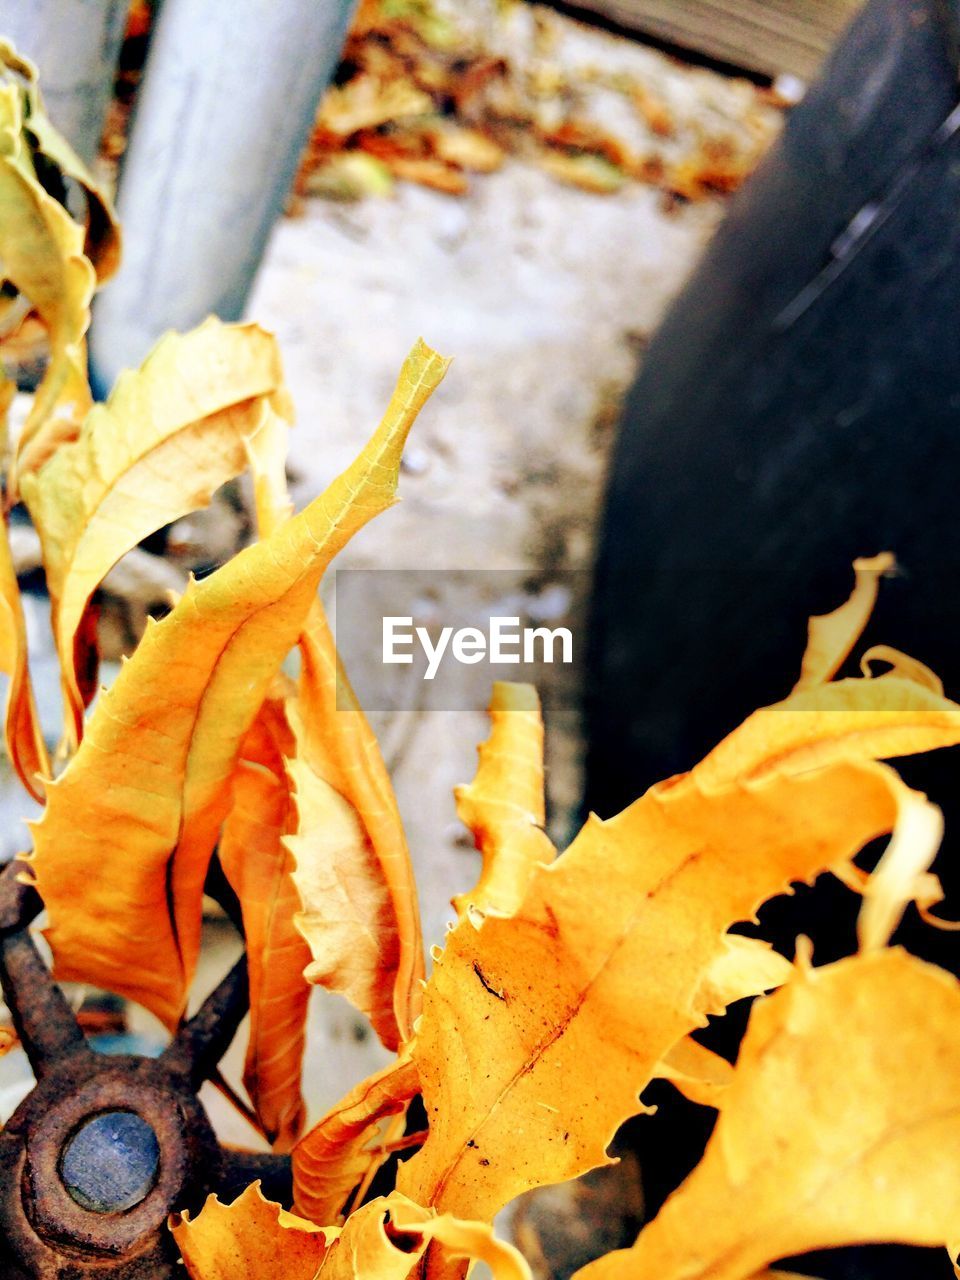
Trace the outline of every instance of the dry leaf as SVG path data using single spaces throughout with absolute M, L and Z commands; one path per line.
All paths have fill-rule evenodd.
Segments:
M 460 917 L 472 908 L 485 914 L 512 915 L 523 901 L 535 866 L 553 861 L 556 851 L 543 829 L 545 821 L 543 746 L 543 725 L 537 693 L 531 685 L 496 682 L 493 691 L 489 710 L 492 728 L 489 738 L 478 748 L 479 766 L 473 783 L 455 789 L 458 817 L 472 831 L 484 865 L 476 888 L 453 899 Z
M 846 602 L 828 614 L 810 617 L 808 640 L 796 689 L 819 685 L 831 680 L 849 655 L 862 633 L 875 605 L 881 575 L 890 573 L 895 567 L 895 558 L 889 553 L 882 553 L 873 557 L 856 559 L 853 563 L 855 578 L 854 590 Z
M 702 1105 L 718 1108 L 722 1105 L 725 1092 L 732 1078 L 733 1068 L 725 1059 L 701 1045 L 690 1037 L 684 1037 L 666 1053 L 657 1065 L 655 1076 L 669 1080 L 687 1098 Z
M 6 522 L 0 514 L 0 671 L 7 675 L 9 682 L 6 702 L 4 736 L 8 757 L 21 780 L 34 798 L 43 801 L 43 790 L 40 780 L 50 776 L 50 764 L 40 725 L 27 663 L 27 644 L 25 622 L 15 568 L 11 556 Z
M 943 833 L 943 819 L 941 811 L 916 792 L 902 785 L 898 789 L 898 816 L 893 836 L 871 875 L 859 886 L 864 898 L 858 919 L 858 940 L 862 951 L 876 950 L 888 943 L 908 904 L 914 902 L 926 918 L 943 927 L 946 923 L 930 916 L 930 909 L 944 898 L 940 880 L 928 870 L 939 849 Z
M 306 1115 L 300 1088 L 309 988 L 303 974 L 311 955 L 293 920 L 300 904 L 292 878 L 293 860 L 283 841 L 296 825 L 285 762 L 295 749 L 281 695 L 267 698 L 243 743 L 233 782 L 231 808 L 223 826 L 218 851 L 222 868 L 241 903 L 250 986 L 250 1026 L 243 1082 L 267 1136 L 277 1150 L 288 1150 L 300 1133 Z
M 570 848 L 551 867 L 537 868 L 523 906 L 513 919 L 487 918 L 479 929 L 464 921 L 450 934 L 427 988 L 415 1052 L 431 1129 L 424 1148 L 400 1169 L 399 1188 L 419 1202 L 485 1221 L 514 1196 L 532 1186 L 567 1179 L 606 1162 L 605 1148 L 620 1123 L 639 1109 L 637 1098 L 666 1054 L 705 1018 L 697 999 L 706 973 L 728 946 L 726 932 L 734 922 L 751 918 L 760 903 L 795 882 L 848 862 L 867 842 L 892 828 L 897 811 L 891 772 L 881 765 L 838 764 L 799 776 L 770 775 L 761 783 L 705 793 L 694 784 L 658 786 L 608 823 L 592 817 Z
M 735 780 L 756 781 L 775 771 L 799 773 L 843 759 L 886 758 L 915 754 L 960 742 L 960 708 L 930 687 L 894 672 L 871 679 L 846 679 L 792 693 L 785 701 L 756 711 L 704 758 L 691 775 L 703 789 L 723 788 Z
M 120 226 L 110 200 L 103 189 L 60 133 L 55 129 L 45 111 L 39 88 L 36 68 L 29 60 L 18 55 L 7 41 L 0 40 L 0 61 L 8 75 L 12 72 L 18 78 L 23 96 L 24 127 L 29 139 L 31 153 L 42 156 L 46 184 L 50 185 L 54 172 L 61 186 L 71 183 L 82 190 L 86 203 L 83 223 L 85 235 L 84 252 L 95 268 L 98 282 L 102 284 L 112 276 L 119 266 L 121 250 Z
M 942 1246 L 955 1238 L 960 1214 L 960 1072 L 955 1029 L 960 1021 L 960 987 L 952 976 L 897 949 L 861 956 L 799 975 L 789 985 L 755 1005 L 733 1077 L 703 1161 L 628 1250 L 615 1252 L 577 1272 L 577 1280 L 744 1280 L 776 1259 L 820 1249 L 873 1241 Z
M 67 210 L 46 192 L 36 177 L 24 128 L 25 95 L 9 76 L 10 50 L 0 42 L 0 62 L 6 57 L 7 79 L 0 84 L 0 256 L 2 277 L 30 302 L 46 328 L 50 343 L 50 360 L 20 437 L 18 470 L 28 469 L 48 454 L 56 442 L 73 435 L 92 401 L 86 379 L 85 335 L 90 319 L 89 307 L 96 282 L 96 272 L 84 252 L 85 230 L 72 220 Z M 8 497 L 12 500 L 16 491 L 16 478 L 12 474 L 8 482 Z
M 317 1222 L 333 1222 L 337 1220 L 349 1195 L 369 1170 L 373 1157 L 368 1148 L 383 1118 L 399 1115 L 419 1090 L 418 1075 L 409 1053 L 405 1054 L 353 1088 L 341 1102 L 323 1117 L 295 1147 L 293 1153 L 294 1194 L 296 1212 Z
M 324 1229 L 284 1211 L 281 1206 L 265 1199 L 258 1183 L 253 1183 L 231 1205 L 224 1205 L 213 1195 L 209 1196 L 201 1212 L 193 1218 L 188 1214 L 174 1215 L 171 1228 L 191 1280 L 268 1280 L 279 1275 L 285 1280 L 313 1280 L 330 1246 L 338 1234 L 337 1230 Z
M 22 476 L 21 488 L 42 543 L 68 714 L 68 740 L 77 742 L 82 732 L 83 706 L 74 666 L 74 640 L 90 597 L 112 565 L 155 530 L 209 503 L 215 490 L 247 468 L 247 442 L 263 426 L 266 398 L 278 392 L 283 378 L 275 339 L 254 325 L 225 325 L 212 318 L 187 335 L 169 334 L 162 338 L 138 370 L 122 374 L 108 401 L 89 412 L 75 442 L 62 445 L 37 473 Z
M 299 922 L 317 963 L 307 976 L 339 990 L 349 984 L 355 1004 L 369 1014 L 382 1041 L 393 1049 L 410 1038 L 420 1004 L 423 957 L 416 888 L 402 824 L 390 780 L 375 737 L 346 677 L 319 599 L 313 604 L 300 639 L 301 672 L 297 695 L 299 734 L 297 763 L 293 766 L 302 800 L 302 829 L 296 838 L 298 883 L 304 896 L 304 916 Z M 291 510 L 284 472 L 286 423 L 274 415 L 267 430 L 250 445 L 258 523 L 262 535 L 280 526 Z M 415 415 L 444 375 L 447 363 L 419 341 L 408 357 L 387 416 Z M 339 845 L 324 826 L 328 817 L 339 823 Z M 334 900 L 345 906 L 338 921 L 330 920 Z M 359 915 L 350 905 L 351 897 L 366 903 Z M 410 385 L 419 388 L 415 399 L 406 394 Z M 323 900 L 328 886 L 334 896 Z M 358 962 L 364 952 L 366 969 Z
M 396 1194 L 369 1202 L 349 1218 L 344 1228 L 319 1228 L 263 1199 L 256 1184 L 231 1206 L 223 1206 L 212 1196 L 195 1220 L 183 1215 L 173 1219 L 173 1232 L 192 1280 L 271 1280 L 278 1275 L 287 1280 L 407 1280 L 418 1268 L 427 1245 L 435 1240 L 448 1258 L 482 1258 L 489 1266 L 494 1280 L 530 1280 L 530 1271 L 514 1247 L 496 1239 L 488 1226 L 437 1216 Z
M 342 995 L 367 1016 L 384 1042 L 398 1044 L 394 1002 L 394 985 L 399 959 L 398 939 L 389 894 L 367 834 L 355 807 L 312 767 L 305 756 L 303 722 L 297 714 L 293 719 L 298 751 L 289 764 L 297 812 L 296 832 L 284 841 L 293 859 L 293 878 L 302 908 L 295 919 L 311 959 L 306 972 L 307 981 Z
M 46 812 L 34 829 L 33 869 L 48 911 L 56 974 L 100 985 L 141 1002 L 172 1026 L 181 1016 L 198 949 L 202 890 L 207 864 L 229 804 L 229 786 L 240 746 L 284 657 L 303 628 L 324 569 L 353 533 L 393 502 L 403 443 L 421 400 L 425 378 L 436 382 L 445 363 L 436 356 L 424 360 L 418 375 L 405 374 L 399 398 L 357 461 L 306 509 L 201 582 L 193 582 L 167 618 L 151 625 L 114 685 L 98 701 L 79 752 L 49 791 Z

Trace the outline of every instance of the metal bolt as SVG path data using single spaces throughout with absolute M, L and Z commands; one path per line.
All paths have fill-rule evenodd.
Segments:
M 160 1149 L 156 1135 L 150 1125 L 134 1112 L 106 1111 L 90 1117 L 79 1126 L 63 1146 L 59 1171 L 61 1180 L 72 1199 L 83 1208 L 96 1213 L 119 1213 L 129 1210 L 142 1201 L 154 1187 L 159 1170 Z

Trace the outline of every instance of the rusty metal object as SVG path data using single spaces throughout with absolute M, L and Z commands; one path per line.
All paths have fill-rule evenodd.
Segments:
M 289 1159 L 222 1150 L 195 1092 L 215 1070 L 247 1010 L 248 992 L 245 957 L 239 961 L 158 1058 L 99 1055 L 89 1047 L 64 996 L 50 975 L 27 929 L 43 906 L 35 890 L 20 882 L 22 867 L 0 873 L 0 985 L 36 1078 L 36 1085 L 0 1133 L 0 1275 L 16 1280 L 84 1280 L 87 1276 L 113 1280 L 161 1280 L 184 1275 L 166 1222 L 173 1211 L 197 1210 L 212 1190 L 229 1199 L 257 1177 L 274 1197 L 289 1199 Z

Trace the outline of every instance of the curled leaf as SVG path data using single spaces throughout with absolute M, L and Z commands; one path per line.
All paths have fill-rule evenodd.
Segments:
M 537 695 L 533 686 L 496 682 L 490 704 L 491 734 L 478 749 L 479 766 L 473 783 L 456 788 L 457 812 L 462 822 L 471 830 L 484 862 L 480 878 L 474 890 L 453 899 L 460 917 L 472 908 L 485 914 L 512 915 L 524 899 L 534 867 L 551 862 L 556 851 L 543 829 L 545 821 L 543 746 L 543 724 Z
M 20 436 L 18 455 L 20 472 L 38 464 L 62 438 L 72 438 L 92 402 L 86 376 L 85 336 L 90 320 L 90 304 L 96 282 L 96 272 L 84 252 L 85 232 L 38 181 L 24 124 L 26 100 L 8 65 L 0 86 L 0 271 L 8 284 L 29 301 L 47 330 L 51 349 L 48 366 Z M 16 478 L 12 475 L 8 483 L 8 499 L 16 493 Z
M 343 1228 L 319 1228 L 263 1199 L 256 1184 L 228 1207 L 211 1197 L 195 1220 L 183 1215 L 173 1218 L 173 1232 L 192 1280 L 272 1280 L 276 1275 L 288 1280 L 405 1280 L 418 1272 L 426 1248 L 434 1241 L 445 1257 L 481 1259 L 489 1265 L 494 1280 L 530 1280 L 530 1271 L 514 1247 L 496 1239 L 488 1226 L 435 1215 L 396 1194 L 369 1202 L 350 1217 Z
M 865 651 L 860 660 L 860 665 L 864 676 L 870 679 L 873 675 L 872 662 L 885 662 L 890 668 L 888 674 L 912 681 L 929 689 L 936 694 L 943 695 L 943 681 L 926 665 L 894 648 L 884 645 L 876 645 Z
M 898 815 L 892 838 L 873 872 L 862 884 L 863 903 L 858 918 L 858 936 L 861 950 L 870 951 L 885 946 L 899 923 L 907 904 L 913 901 L 924 914 L 944 898 L 939 879 L 928 870 L 941 844 L 943 832 L 942 812 L 922 795 L 902 785 L 897 787 Z M 942 925 L 946 922 L 933 920 Z
M 193 582 L 169 615 L 151 626 L 114 684 L 98 701 L 78 753 L 49 791 L 45 815 L 34 827 L 33 871 L 47 908 L 55 971 L 62 977 L 92 982 L 141 1002 L 170 1025 L 179 1020 L 197 956 L 203 884 L 209 859 L 229 806 L 230 782 L 242 743 L 287 652 L 300 636 L 326 565 L 356 531 L 393 503 L 402 448 L 414 416 L 387 417 L 357 460 L 306 509 L 200 582 Z
M 815 971 L 800 972 L 788 985 L 755 1004 L 736 1068 L 703 1160 L 629 1249 L 613 1253 L 578 1271 L 576 1280 L 745 1280 L 776 1259 L 821 1249 L 875 1241 L 937 1246 L 953 1240 L 960 1215 L 960 1066 L 955 1049 L 955 1028 L 960 1018 L 960 987 L 952 976 L 897 949 L 861 955 Z
M 221 865 L 241 904 L 250 984 L 250 1026 L 243 1081 L 266 1135 L 278 1150 L 287 1150 L 301 1133 L 305 1112 L 300 1088 L 309 989 L 303 974 L 311 955 L 293 921 L 300 904 L 291 875 L 293 860 L 283 840 L 295 827 L 295 813 L 284 762 L 294 751 L 293 735 L 287 721 L 282 696 L 271 696 L 264 703 L 242 745 L 233 781 L 231 808 L 224 823 L 218 848 Z
M 297 837 L 298 877 L 305 899 L 302 926 L 317 962 L 311 976 L 341 989 L 344 976 L 358 994 L 353 1001 L 370 1014 L 383 1043 L 392 1048 L 410 1039 L 419 1007 L 423 957 L 417 898 L 406 840 L 392 787 L 379 747 L 345 674 L 320 602 L 315 601 L 300 637 L 301 674 L 297 694 L 299 716 L 298 787 L 316 819 L 322 819 L 323 808 L 340 823 L 341 835 L 356 856 L 355 863 L 315 826 L 316 838 Z M 285 424 L 274 416 L 268 431 L 250 445 L 260 532 L 276 529 L 291 511 L 283 468 Z M 443 377 L 450 363 L 418 340 L 407 357 L 384 420 L 400 426 L 413 420 Z M 314 894 L 326 881 L 341 901 L 351 880 L 373 914 L 365 923 L 352 907 L 337 923 Z M 365 975 L 350 951 L 354 940 L 364 948 L 369 966 Z M 349 929 L 350 915 L 361 933 Z M 368 937 L 373 926 L 376 921 L 376 938 Z
M 0 670 L 7 675 L 9 682 L 6 701 L 4 735 L 7 752 L 13 767 L 29 792 L 40 801 L 43 797 L 41 780 L 50 776 L 50 763 L 42 734 L 28 670 L 26 628 L 16 573 L 11 555 L 6 523 L 0 515 Z
M 313 1221 L 336 1222 L 350 1193 L 366 1174 L 373 1158 L 368 1148 L 384 1118 L 400 1114 L 419 1089 L 419 1078 L 411 1057 L 408 1052 L 356 1086 L 302 1138 L 293 1151 L 294 1198 L 297 1211 Z
M 880 577 L 893 571 L 896 563 L 892 553 L 882 553 L 876 556 L 854 560 L 855 586 L 848 600 L 828 614 L 811 617 L 809 623 L 808 640 L 795 690 L 821 685 L 831 680 L 849 655 L 860 637 L 873 610 L 877 597 Z
M 247 468 L 247 443 L 263 427 L 267 398 L 280 391 L 283 370 L 274 338 L 254 325 L 226 325 L 212 318 L 188 334 L 168 334 L 156 345 L 139 370 L 122 373 L 108 401 L 90 410 L 75 441 L 61 446 L 37 472 L 21 476 L 21 490 L 41 539 L 68 715 L 68 739 L 76 743 L 82 733 L 83 701 L 75 670 L 75 639 L 91 595 L 117 560 L 157 529 L 209 503 L 215 490 Z

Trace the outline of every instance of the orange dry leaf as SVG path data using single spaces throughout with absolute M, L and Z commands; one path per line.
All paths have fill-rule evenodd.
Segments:
M 878 593 L 880 576 L 895 569 L 895 558 L 889 553 L 882 553 L 873 557 L 854 560 L 855 586 L 848 600 L 830 613 L 810 618 L 807 644 L 796 689 L 819 685 L 831 680 L 847 658 L 860 637 L 872 612 Z
M 9 682 L 6 702 L 4 736 L 7 753 L 16 772 L 30 793 L 40 801 L 43 797 L 41 780 L 50 776 L 50 764 L 40 725 L 28 668 L 25 622 L 15 568 L 11 557 L 6 522 L 0 515 L 0 671 L 7 675 Z
M 305 912 L 299 923 L 316 962 L 307 979 L 329 985 L 329 977 L 344 964 L 354 965 L 351 955 L 376 920 L 376 933 L 367 943 L 372 966 L 366 976 L 356 975 L 369 991 L 362 1001 L 349 996 L 369 1016 L 381 1040 L 392 1049 L 409 1039 L 420 1007 L 423 955 L 416 889 L 407 844 L 391 783 L 376 740 L 344 673 L 320 604 L 316 603 L 300 640 L 301 672 L 298 693 L 302 732 L 298 739 L 300 768 L 297 778 L 298 805 L 312 804 L 307 824 L 303 806 L 296 847 L 297 879 Z M 360 911 L 352 937 L 347 915 L 342 916 L 339 955 L 328 910 L 317 895 L 334 866 L 331 857 L 339 863 L 336 877 L 355 905 L 365 899 L 369 916 Z M 352 864 L 345 848 L 338 852 L 323 834 L 324 814 L 331 818 L 338 813 L 355 855 Z
M 606 1146 L 621 1122 L 638 1110 L 637 1098 L 669 1051 L 706 1017 L 697 998 L 706 973 L 726 947 L 726 931 L 791 882 L 846 863 L 869 841 L 892 828 L 897 813 L 890 772 L 884 766 L 841 763 L 799 776 L 770 775 L 761 784 L 704 792 L 695 784 L 658 786 L 608 823 L 592 817 L 568 851 L 551 866 L 535 870 L 527 899 L 513 919 L 487 918 L 478 929 L 465 920 L 450 934 L 428 985 L 415 1053 L 431 1128 L 425 1147 L 400 1169 L 399 1187 L 419 1202 L 486 1221 L 511 1198 L 533 1186 L 570 1178 L 607 1161 Z
M 179 1020 L 198 951 L 202 892 L 207 865 L 228 807 L 230 782 L 242 742 L 283 659 L 302 631 L 322 574 L 334 555 L 366 521 L 393 504 L 401 452 L 415 413 L 389 413 L 357 460 L 303 511 L 204 580 L 193 583 L 166 619 L 150 627 L 113 687 L 98 701 L 83 744 L 63 775 L 49 789 L 46 813 L 34 827 L 33 869 L 50 918 L 49 935 L 58 976 L 98 984 L 142 1002 L 171 1026 Z M 423 399 L 423 381 L 435 373 L 429 361 L 416 377 L 405 373 L 401 399 L 412 405 Z
M 89 412 L 75 442 L 61 446 L 38 472 L 21 476 L 21 490 L 41 539 L 68 716 L 68 740 L 76 742 L 82 734 L 83 706 L 74 664 L 74 640 L 92 593 L 120 557 L 162 526 L 208 504 L 215 490 L 247 466 L 246 442 L 262 427 L 266 398 L 279 393 L 283 374 L 275 339 L 254 325 L 226 325 L 212 318 L 188 334 L 168 334 L 156 345 L 139 370 L 122 374 L 108 401 Z
M 253 1183 L 231 1205 L 224 1205 L 213 1195 L 209 1196 L 201 1212 L 193 1218 L 188 1214 L 175 1215 L 171 1222 L 172 1231 L 191 1280 L 265 1280 L 280 1275 L 285 1280 L 313 1280 L 338 1231 L 325 1230 L 290 1213 L 263 1197 L 259 1183 Z
M 543 746 L 543 724 L 537 695 L 534 686 L 496 682 L 489 709 L 492 727 L 489 739 L 478 748 L 479 766 L 473 783 L 455 788 L 458 817 L 472 831 L 484 865 L 476 888 L 455 898 L 453 903 L 461 917 L 471 908 L 486 914 L 512 915 L 522 903 L 535 867 L 553 861 L 556 851 L 543 829 L 545 818 Z
M 776 1259 L 819 1249 L 876 1241 L 935 1246 L 955 1241 L 960 1217 L 960 1071 L 955 1030 L 960 1020 L 960 988 L 955 977 L 894 949 L 800 973 L 788 986 L 755 1005 L 717 1124 L 700 1165 L 641 1234 L 633 1249 L 614 1252 L 576 1273 L 579 1280 L 745 1280 Z
M 345 993 L 370 1017 L 383 1042 L 393 1049 L 410 1038 L 419 1007 L 423 957 L 416 888 L 398 808 L 380 749 L 342 668 L 320 601 L 315 600 L 300 637 L 301 674 L 297 694 L 298 751 L 292 770 L 298 793 L 298 828 L 292 839 L 304 912 L 298 921 L 315 961 L 307 978 Z M 262 535 L 281 527 L 291 511 L 284 472 L 286 423 L 273 414 L 266 430 L 251 443 L 249 450 L 254 477 L 258 527 Z M 411 422 L 444 375 L 448 363 L 419 341 L 409 355 L 386 417 Z
M 241 902 L 250 983 L 250 1027 L 243 1081 L 266 1135 L 278 1150 L 288 1150 L 301 1132 L 305 1111 L 300 1088 L 309 989 L 303 975 L 311 955 L 293 920 L 300 904 L 291 875 L 293 860 L 283 840 L 295 827 L 295 813 L 284 762 L 294 752 L 294 741 L 280 696 L 268 697 L 243 743 L 232 787 L 232 805 L 223 827 L 218 850 L 224 873 Z
M 531 1280 L 528 1267 L 513 1247 L 495 1238 L 488 1226 L 435 1215 L 396 1194 L 372 1201 L 353 1214 L 343 1228 L 320 1229 L 262 1199 L 255 1185 L 231 1206 L 223 1206 L 212 1196 L 200 1214 L 191 1221 L 186 1215 L 174 1220 L 173 1231 L 192 1280 L 271 1280 L 278 1275 L 287 1280 L 406 1280 L 417 1272 L 428 1243 L 435 1240 L 447 1257 L 479 1259 L 487 1263 L 494 1280 Z
M 368 1149 L 384 1118 L 400 1114 L 419 1090 L 419 1076 L 408 1052 L 356 1086 L 340 1103 L 316 1124 L 293 1150 L 294 1196 L 296 1211 L 316 1222 L 333 1222 L 337 1220 L 350 1193 L 367 1173 L 376 1156 Z

